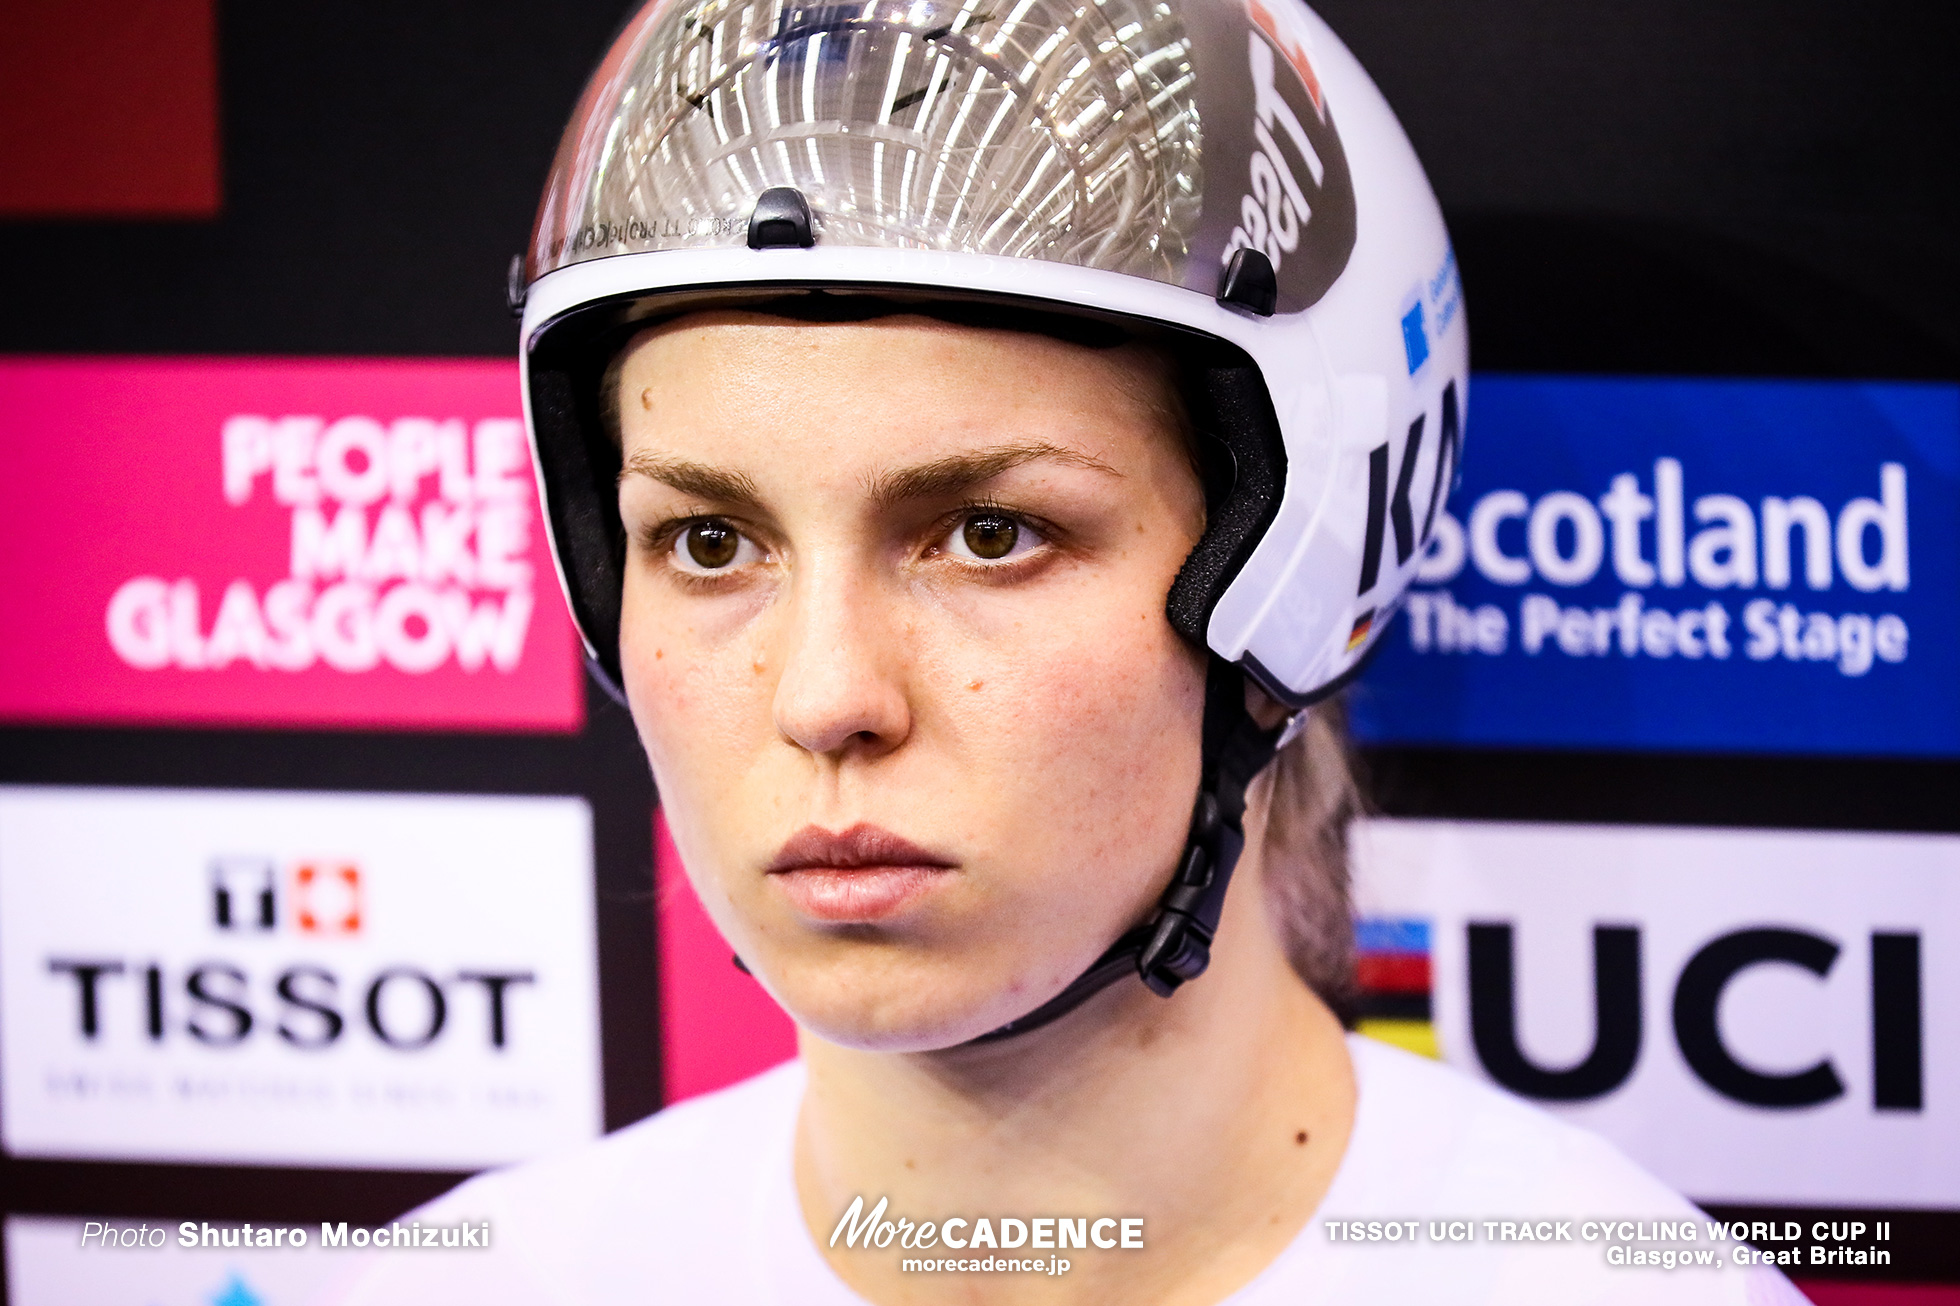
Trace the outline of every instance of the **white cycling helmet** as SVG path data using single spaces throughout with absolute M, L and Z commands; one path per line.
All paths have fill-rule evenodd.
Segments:
M 1211 653 L 1202 784 L 1187 851 L 1155 917 L 1126 935 L 1069 991 L 990 1038 L 1044 1024 L 1121 974 L 1135 972 L 1162 994 L 1201 971 L 1239 845 L 1245 786 L 1284 740 L 1245 716 L 1241 674 L 1295 710 L 1337 689 L 1360 668 L 1412 578 L 1460 461 L 1468 340 L 1455 261 L 1437 203 L 1405 134 L 1364 70 L 1318 17 L 1294 0 L 878 0 L 806 5 L 774 0 L 652 0 L 625 27 L 584 91 L 553 165 L 527 254 L 511 265 L 511 306 L 521 312 L 525 408 L 557 566 L 596 677 L 616 694 L 624 545 L 614 489 L 621 458 L 601 405 L 601 377 L 626 338 L 649 322 L 704 306 L 748 303 L 845 317 L 896 301 L 981 321 L 1082 321 L 1160 336 L 1180 359 L 1207 482 L 1208 526 L 1170 590 L 1166 612 L 1176 630 Z

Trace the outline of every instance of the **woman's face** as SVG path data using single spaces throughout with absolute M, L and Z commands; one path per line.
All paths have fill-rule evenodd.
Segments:
M 625 686 L 681 854 L 704 906 L 751 970 L 802 1025 L 837 1043 L 883 1050 L 942 1049 L 988 1031 L 1053 997 L 1151 906 L 1182 845 L 1197 784 L 1204 663 L 1167 625 L 1164 597 L 1203 524 L 1203 498 L 1168 409 L 1171 391 L 1142 350 L 1097 351 L 1036 335 L 961 327 L 909 316 L 830 325 L 721 312 L 694 315 L 644 333 L 628 350 L 618 395 L 625 462 L 618 497 L 628 539 L 622 645 Z

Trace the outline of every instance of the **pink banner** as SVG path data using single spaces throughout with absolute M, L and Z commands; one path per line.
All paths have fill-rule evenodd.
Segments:
M 34 722 L 495 730 L 579 730 L 584 716 L 578 643 L 554 579 L 524 441 L 515 364 L 483 360 L 86 359 L 0 360 L 0 428 L 6 432 L 0 510 L 7 531 L 0 578 L 0 718 Z

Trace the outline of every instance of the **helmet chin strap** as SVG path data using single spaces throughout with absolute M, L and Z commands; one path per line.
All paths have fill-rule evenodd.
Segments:
M 1200 785 L 1185 845 L 1174 873 L 1149 920 L 1123 934 L 1101 957 L 1061 992 L 1031 1012 L 971 1041 L 969 1045 L 997 1042 L 1042 1027 L 1063 1016 L 1126 975 L 1135 974 L 1154 993 L 1165 998 L 1207 968 L 1226 892 L 1244 845 L 1243 820 L 1248 786 L 1304 721 L 1304 708 L 1271 730 L 1260 727 L 1245 709 L 1245 677 L 1237 666 L 1208 653 Z

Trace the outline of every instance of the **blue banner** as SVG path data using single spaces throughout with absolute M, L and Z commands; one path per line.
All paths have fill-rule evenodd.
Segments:
M 1415 587 L 1350 701 L 1355 737 L 1367 743 L 1892 756 L 1960 756 L 1960 385 L 1936 384 L 1483 376 L 1472 384 L 1463 475 Z

